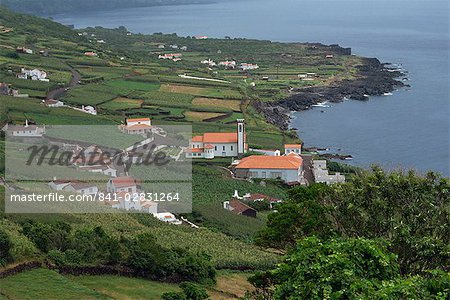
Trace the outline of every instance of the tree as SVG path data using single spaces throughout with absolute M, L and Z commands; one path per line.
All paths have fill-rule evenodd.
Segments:
M 330 222 L 326 216 L 326 208 L 316 200 L 329 189 L 326 185 L 320 184 L 315 184 L 309 187 L 299 187 L 289 191 L 289 201 L 282 203 L 277 206 L 277 211 L 269 214 L 266 227 L 260 231 L 255 239 L 256 243 L 262 246 L 267 246 L 277 248 L 288 248 L 294 246 L 298 239 L 311 235 L 328 236 L 333 235 Z
M 12 257 L 10 251 L 12 247 L 12 243 L 10 238 L 9 236 L 4 230 L 0 229 L 0 265 L 4 266 L 8 263 L 12 261 Z
M 209 297 L 205 289 L 205 288 L 190 282 L 183 282 L 183 283 L 179 285 L 182 290 L 181 292 L 168 292 L 163 294 L 161 298 L 163 300 L 204 300 L 209 299 Z
M 309 237 L 302 240 L 292 249 L 283 262 L 274 269 L 265 273 L 258 273 L 249 280 L 258 290 L 250 296 L 254 299 L 298 300 L 306 299 L 442 299 L 448 293 L 450 285 L 448 273 L 435 271 L 432 279 L 418 276 L 410 277 L 401 277 L 395 254 L 388 252 L 388 244 L 380 240 L 371 240 L 359 238 L 321 240 L 316 237 Z
M 323 239 L 338 237 L 348 237 L 383 238 L 390 243 L 390 250 L 398 256 L 401 274 L 422 274 L 431 269 L 439 269 L 447 270 L 450 248 L 449 206 L 450 202 L 450 180 L 429 172 L 425 177 L 419 176 L 412 172 L 404 173 L 399 171 L 387 173 L 375 166 L 371 172 L 363 172 L 357 175 L 349 182 L 328 187 L 320 187 L 316 185 L 307 188 L 303 187 L 293 189 L 289 194 L 290 200 L 277 207 L 278 212 L 269 215 L 267 225 L 259 234 L 256 240 L 258 244 L 287 249 L 294 246 L 296 240 L 307 236 L 316 235 Z

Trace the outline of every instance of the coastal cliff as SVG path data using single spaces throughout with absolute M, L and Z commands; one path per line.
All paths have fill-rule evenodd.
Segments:
M 268 122 L 275 125 L 284 130 L 288 129 L 290 120 L 289 113 L 292 111 L 298 111 L 310 109 L 312 105 L 327 101 L 335 103 L 341 102 L 345 99 L 359 100 L 364 101 L 369 99 L 369 96 L 379 96 L 393 91 L 396 89 L 406 86 L 399 78 L 404 76 L 405 74 L 398 70 L 390 67 L 389 64 L 384 64 L 375 58 L 362 58 L 362 64 L 357 67 L 357 74 L 355 79 L 351 80 L 342 80 L 333 82 L 328 85 L 314 86 L 299 88 L 294 88 L 290 90 L 290 96 L 281 100 L 273 102 L 265 102 L 257 101 L 253 103 L 254 107 L 262 114 L 263 114 Z

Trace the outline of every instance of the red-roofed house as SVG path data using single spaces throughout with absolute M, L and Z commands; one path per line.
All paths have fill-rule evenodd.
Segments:
M 148 132 L 151 132 L 153 127 L 152 127 L 150 118 L 134 118 L 132 119 L 126 119 L 126 125 L 119 125 L 119 130 L 125 133 L 130 134 L 144 134 Z
M 245 132 L 244 119 L 237 119 L 237 132 L 216 132 L 204 133 L 203 135 L 195 136 L 191 139 L 189 147 L 186 151 L 186 156 L 190 158 L 201 158 L 212 159 L 216 157 L 236 157 L 245 154 L 247 150 L 246 136 Z
M 239 200 L 234 199 L 229 201 L 225 201 L 223 204 L 224 209 L 226 209 L 236 214 L 251 217 L 256 217 L 257 211 Z
M 139 181 L 133 178 L 128 176 L 129 177 L 120 177 L 112 178 L 108 181 L 107 186 L 107 192 L 112 193 L 126 192 L 131 193 L 137 193 L 140 189 L 140 185 Z
M 294 153 L 291 153 L 285 156 L 265 156 L 255 155 L 243 158 L 235 167 L 235 173 L 236 177 L 245 178 L 250 178 L 275 179 L 279 178 L 287 183 L 301 182 L 303 175 L 303 159 L 298 155 Z

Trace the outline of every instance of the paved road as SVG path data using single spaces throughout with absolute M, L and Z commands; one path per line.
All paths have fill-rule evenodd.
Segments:
M 70 67 L 71 74 L 72 72 L 72 77 L 70 82 L 68 86 L 66 87 L 53 89 L 47 93 L 46 99 L 53 99 L 57 100 L 61 98 L 66 92 L 67 90 L 65 89 L 70 88 L 72 88 L 78 85 L 79 85 L 79 81 L 81 80 L 81 74 L 74 69 Z

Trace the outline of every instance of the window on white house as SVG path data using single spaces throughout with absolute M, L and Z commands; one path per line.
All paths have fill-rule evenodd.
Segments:
M 233 146 L 231 145 L 230 149 L 231 147 L 231 151 L 233 151 Z
M 217 151 L 217 146 L 214 146 L 215 151 Z
M 223 151 L 225 151 L 225 146 L 223 146 Z

